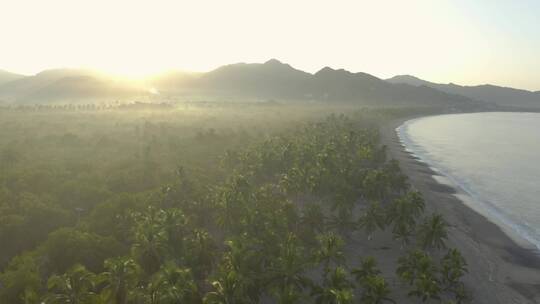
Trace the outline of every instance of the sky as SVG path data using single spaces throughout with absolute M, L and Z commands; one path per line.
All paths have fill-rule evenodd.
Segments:
M 208 71 L 221 65 L 240 62 L 262 62 L 274 58 L 305 71 L 314 72 L 326 66 L 371 74 L 381 78 L 402 74 L 409 74 L 435 82 L 471 85 L 488 83 L 540 91 L 540 0 L 427 0 L 363 1 L 273 0 L 269 1 L 247 0 L 198 0 L 194 1 L 136 0 L 0 0 L 0 69 L 26 74 L 34 74 L 44 69 L 70 67 L 91 68 L 122 75 L 139 76 L 169 70 Z

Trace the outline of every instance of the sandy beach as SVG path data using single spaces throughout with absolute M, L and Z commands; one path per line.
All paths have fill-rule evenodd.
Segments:
M 389 156 L 399 161 L 402 169 L 409 178 L 411 185 L 422 193 L 426 201 L 426 212 L 437 212 L 442 214 L 451 226 L 449 234 L 448 245 L 459 249 L 467 260 L 469 272 L 466 278 L 466 284 L 473 294 L 473 303 L 499 303 L 503 304 L 516 303 L 540 303 L 540 257 L 533 251 L 520 246 L 506 234 L 496 225 L 483 216 L 470 208 L 454 195 L 458 190 L 444 184 L 438 183 L 434 177 L 438 174 L 403 148 L 395 129 L 408 119 L 399 119 L 383 125 L 381 132 L 384 144 L 388 146 Z

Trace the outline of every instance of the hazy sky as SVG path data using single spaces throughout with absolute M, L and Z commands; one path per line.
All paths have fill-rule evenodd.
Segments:
M 430 0 L 360 1 L 274 0 L 268 1 L 246 0 L 147 1 L 83 0 L 0 0 L 0 69 L 29 74 L 52 67 L 90 67 L 117 73 L 139 75 L 171 69 L 206 71 L 223 64 L 239 62 L 263 62 L 273 57 L 303 70 L 314 72 L 325 66 L 365 72 L 384 78 L 399 74 L 412 74 L 432 81 L 471 84 L 489 83 L 540 90 L 540 1 L 496 0 Z

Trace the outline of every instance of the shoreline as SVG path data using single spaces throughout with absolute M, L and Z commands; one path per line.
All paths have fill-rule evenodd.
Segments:
M 421 192 L 426 201 L 426 212 L 438 212 L 443 215 L 450 225 L 448 243 L 449 247 L 454 247 L 460 250 L 469 265 L 469 273 L 465 279 L 466 286 L 473 291 L 474 303 L 540 303 L 540 257 L 535 252 L 520 245 L 498 226 L 489 219 L 468 206 L 467 203 L 455 196 L 459 190 L 445 183 L 440 183 L 436 177 L 441 175 L 405 148 L 395 130 L 406 121 L 426 116 L 427 115 L 416 115 L 390 121 L 381 125 L 381 135 L 382 141 L 388 148 L 389 157 L 398 160 L 403 171 L 408 177 L 413 188 Z

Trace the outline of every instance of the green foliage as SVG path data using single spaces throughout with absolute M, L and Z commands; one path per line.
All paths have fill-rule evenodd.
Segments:
M 132 298 L 138 282 L 140 274 L 140 268 L 133 259 L 126 257 L 121 257 L 117 258 L 111 258 L 106 260 L 104 264 L 106 270 L 100 274 L 97 281 L 101 284 L 101 296 L 108 302 L 113 302 L 119 304 L 124 304 L 128 303 L 129 299 Z
M 417 223 L 417 218 L 423 213 L 425 204 L 422 198 L 418 192 L 410 192 L 394 200 L 391 204 L 387 213 L 388 221 L 392 226 L 392 230 L 395 239 L 401 241 L 404 245 L 409 243 L 410 237 L 414 235 Z
M 421 245 L 424 249 L 434 248 L 441 249 L 446 247 L 445 241 L 448 237 L 447 233 L 447 229 L 448 225 L 441 215 L 435 214 L 427 218 L 426 218 L 420 227 L 418 232 L 419 236 L 419 240 Z
M 103 262 L 109 257 L 116 256 L 125 252 L 124 248 L 114 239 L 110 237 L 104 237 L 91 233 L 78 230 L 71 228 L 62 228 L 51 233 L 47 239 L 37 250 L 39 254 L 47 257 L 46 271 L 51 272 L 61 273 L 78 263 L 83 265 L 90 270 L 96 272 L 103 270 Z
M 180 111 L 168 114 L 142 113 L 123 115 L 116 113 L 79 115 L 71 112 L 49 116 L 35 114 L 6 116 L 12 124 L 2 123 L 12 134 L 0 129 L 0 135 L 19 136 L 43 154 L 21 153 L 21 142 L 11 142 L 8 148 L 0 141 L 0 156 L 12 161 L 0 174 L 0 243 L 7 248 L 0 253 L 0 303 L 15 303 L 163 303 L 255 303 L 271 300 L 280 303 L 393 303 L 390 285 L 372 257 L 361 259 L 360 266 L 349 272 L 346 259 L 347 245 L 355 241 L 357 227 L 364 229 L 370 239 L 372 232 L 390 227 L 396 239 L 405 242 L 413 239 L 425 248 L 440 248 L 444 244 L 446 223 L 436 215 L 418 226 L 425 204 L 419 193 L 411 191 L 396 161 L 388 160 L 376 128 L 367 116 L 330 115 L 320 120 L 321 112 L 310 112 L 314 122 L 306 122 L 306 114 L 291 113 L 288 119 L 282 118 L 281 109 L 256 108 L 250 113 L 216 110 L 211 115 L 196 108 L 189 116 Z M 457 251 L 451 251 L 438 262 L 422 251 L 416 251 L 399 260 L 398 275 L 411 285 L 410 295 L 426 300 L 439 298 L 465 302 L 466 292 L 461 279 L 466 272 L 466 264 Z M 368 115 L 394 116 L 394 111 L 372 113 Z M 295 128 L 285 128 L 299 121 Z
M 460 253 L 455 249 L 450 249 L 441 261 L 441 280 L 444 290 L 452 294 L 456 303 L 467 303 L 471 298 L 461 279 L 468 271 L 467 268 L 467 263 Z
M 148 303 L 162 303 L 166 304 L 183 303 L 201 303 L 201 298 L 199 294 L 197 286 L 194 281 L 189 269 L 180 268 L 173 263 L 170 262 L 163 265 L 158 272 L 154 274 L 148 287 Z
M 396 272 L 401 279 L 411 285 L 411 289 L 408 295 L 420 298 L 423 302 L 433 299 L 441 299 L 445 297 L 460 303 L 466 303 L 470 298 L 461 279 L 467 271 L 465 261 L 459 252 L 455 249 L 451 249 L 438 263 L 433 258 L 423 251 L 415 250 L 402 257 L 398 261 L 398 267 Z
M 381 230 L 385 229 L 386 223 L 386 215 L 385 211 L 381 208 L 380 203 L 376 202 L 372 202 L 369 206 L 360 216 L 358 220 L 358 226 L 363 229 L 368 235 L 368 240 L 371 240 L 373 232 L 377 229 L 381 229 Z
M 26 296 L 35 293 L 41 289 L 41 280 L 38 262 L 31 255 L 26 254 L 15 257 L 11 262 L 8 267 L 4 272 L 0 274 L 0 283 L 2 287 L 0 290 L 0 303 L 15 303 L 22 302 L 22 299 Z
M 396 271 L 399 277 L 406 281 L 414 287 L 412 289 L 409 293 L 410 296 L 415 296 L 419 298 L 424 302 L 430 299 L 440 299 L 440 292 L 441 292 L 437 275 L 438 270 L 431 257 L 422 251 L 416 250 L 411 252 L 406 256 L 399 259 L 397 264 L 399 265 Z
M 91 303 L 92 299 L 96 297 L 94 281 L 95 275 L 87 270 L 83 265 L 74 265 L 69 271 L 62 275 L 53 275 L 48 279 L 47 284 L 48 293 L 45 298 L 45 303 L 56 304 L 78 304 Z
M 376 260 L 372 257 L 367 257 L 362 259 L 361 259 L 359 267 L 352 270 L 351 273 L 355 278 L 361 289 L 360 303 L 369 304 L 378 304 L 386 302 L 395 302 L 389 297 L 391 292 L 388 284 L 384 278 L 380 274 L 382 273 L 377 269 Z
M 350 282 L 346 270 L 340 266 L 333 269 L 329 270 L 321 286 L 315 284 L 312 288 L 312 294 L 315 298 L 315 303 L 322 304 L 344 304 L 353 303 L 354 294 L 353 293 L 353 289 L 354 285 Z
M 343 264 L 345 260 L 343 252 L 344 241 L 338 236 L 332 233 L 321 234 L 317 237 L 319 245 L 317 250 L 315 252 L 315 261 L 323 265 L 324 272 L 325 276 L 330 270 L 331 265 L 339 265 Z

